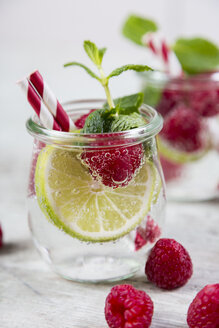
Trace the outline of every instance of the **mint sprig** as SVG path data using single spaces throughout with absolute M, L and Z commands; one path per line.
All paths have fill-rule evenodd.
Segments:
M 135 128 L 143 125 L 146 123 L 138 112 L 139 107 L 143 101 L 143 94 L 141 93 L 127 96 L 113 100 L 109 88 L 109 80 L 113 77 L 115 77 L 129 70 L 140 72 L 152 70 L 149 66 L 143 65 L 138 65 L 130 64 L 122 66 L 113 70 L 110 74 L 106 75 L 102 66 L 102 61 L 107 48 L 98 48 L 92 41 L 84 41 L 84 49 L 88 56 L 99 71 L 99 75 L 96 74 L 85 65 L 75 61 L 65 64 L 64 67 L 71 66 L 78 66 L 82 68 L 92 77 L 99 81 L 104 88 L 106 94 L 107 102 L 102 109 L 97 110 L 91 113 L 87 118 L 82 132 L 85 133 L 102 133 L 122 131 Z
M 109 88 L 109 82 L 110 78 L 117 76 L 128 70 L 133 70 L 139 72 L 147 71 L 152 70 L 151 68 L 145 65 L 135 65 L 131 64 L 120 67 L 114 70 L 107 76 L 104 72 L 102 65 L 102 63 L 103 57 L 106 51 L 106 48 L 102 48 L 98 49 L 98 48 L 93 42 L 89 41 L 84 41 L 84 49 L 89 57 L 95 65 L 97 68 L 99 72 L 99 76 L 97 75 L 85 65 L 78 62 L 70 62 L 65 64 L 64 67 L 71 66 L 78 66 L 82 68 L 92 77 L 99 81 L 104 88 L 108 104 L 110 109 L 114 108 L 115 107 Z
M 143 93 L 135 94 L 114 99 L 115 108 L 110 109 L 108 103 L 104 104 L 103 108 L 91 113 L 86 120 L 82 133 L 102 133 L 115 132 L 127 130 L 142 126 L 145 122 L 139 113 L 138 109 L 142 105 L 143 101 Z

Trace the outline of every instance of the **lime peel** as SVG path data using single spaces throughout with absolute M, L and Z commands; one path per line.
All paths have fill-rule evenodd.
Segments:
M 160 139 L 162 138 L 158 137 L 157 136 L 158 149 L 160 154 L 167 159 L 179 164 L 183 164 L 194 161 L 198 160 L 204 156 L 208 151 L 209 150 L 209 146 L 204 148 L 201 150 L 189 153 L 189 152 L 182 151 L 178 150 L 177 149 L 172 147 L 166 142 Z

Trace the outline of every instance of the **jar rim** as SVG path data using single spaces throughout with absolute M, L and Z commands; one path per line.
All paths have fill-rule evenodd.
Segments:
M 210 83 L 209 88 L 211 88 L 213 83 L 219 86 L 219 71 L 214 71 L 202 73 L 191 75 L 185 75 L 177 77 L 175 76 L 171 76 L 164 72 L 158 71 L 152 71 L 154 72 L 149 72 L 141 73 L 143 79 L 145 80 L 152 85 L 158 85 L 162 86 L 165 84 L 171 85 L 171 88 L 178 88 L 182 85 L 187 84 L 191 87 L 195 88 L 197 82 L 197 87 L 199 88 L 203 85 L 206 89 L 206 83 Z
M 26 125 L 27 131 L 35 138 L 47 144 L 53 144 L 61 147 L 74 148 L 100 148 L 111 147 L 134 144 L 141 142 L 146 139 L 148 139 L 158 134 L 162 128 L 163 124 L 163 120 L 160 114 L 153 108 L 147 105 L 143 104 L 139 110 L 142 116 L 146 118 L 148 122 L 144 126 L 121 132 L 115 132 L 94 134 L 92 133 L 87 134 L 72 132 L 67 132 L 51 130 L 47 129 L 40 125 L 38 117 L 35 115 L 27 120 Z M 101 108 L 105 101 L 104 99 L 84 99 L 80 100 L 76 100 L 65 102 L 62 104 L 67 113 L 71 115 L 78 112 L 82 115 L 81 111 L 88 111 L 93 108 Z M 113 145 L 108 143 L 113 140 Z M 95 142 L 98 137 L 98 144 Z M 101 141 L 101 146 L 99 142 L 99 141 Z

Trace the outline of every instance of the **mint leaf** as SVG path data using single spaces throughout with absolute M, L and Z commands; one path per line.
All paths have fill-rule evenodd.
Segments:
M 201 38 L 195 38 L 189 39 L 181 38 L 176 41 L 173 47 L 175 53 L 182 66 L 183 70 L 189 74 L 194 74 L 213 70 L 219 67 L 219 49 L 216 45 L 205 39 Z
M 64 67 L 73 66 L 77 66 L 81 67 L 92 77 L 98 80 L 99 82 L 100 80 L 100 78 L 92 71 L 86 66 L 80 63 L 76 62 L 70 62 L 65 64 L 64 63 Z
M 138 108 L 142 105 L 143 101 L 143 93 L 138 93 L 134 94 L 126 96 L 120 98 L 114 99 L 114 103 L 116 107 L 116 112 L 120 114 L 128 114 L 133 112 L 137 112 Z M 106 102 L 103 107 L 109 109 L 109 106 Z
M 107 49 L 106 48 L 102 48 L 100 49 L 99 50 L 99 54 L 100 66 L 102 64 L 102 60 L 105 53 Z
M 128 130 L 139 127 L 145 125 L 146 122 L 144 120 L 141 116 L 141 115 L 135 112 L 129 115 L 120 115 L 117 117 L 115 117 L 111 125 L 111 132 L 116 132 Z
M 103 112 L 105 112 L 105 109 L 98 109 L 90 114 L 87 118 L 85 122 L 85 124 L 83 128 L 82 133 L 101 133 L 105 132 L 104 129 L 104 123 Z
M 107 77 L 107 79 L 111 78 L 112 77 L 117 76 L 121 74 L 126 71 L 131 70 L 133 70 L 139 72 L 149 71 L 153 71 L 153 69 L 148 66 L 144 65 L 139 65 L 127 64 L 129 65 L 125 65 L 118 68 L 112 71 Z
M 143 45 L 142 40 L 142 38 L 145 33 L 157 31 L 158 27 L 157 27 L 156 23 L 151 20 L 142 18 L 142 17 L 134 15 L 130 15 L 132 16 L 129 16 L 125 23 L 124 23 L 122 31 L 123 35 L 132 41 L 142 46 Z
M 89 57 L 97 67 L 100 67 L 102 62 L 102 59 L 106 50 L 106 48 L 103 48 L 99 50 L 97 46 L 92 42 L 87 40 L 88 41 L 84 41 L 84 48 L 86 52 Z

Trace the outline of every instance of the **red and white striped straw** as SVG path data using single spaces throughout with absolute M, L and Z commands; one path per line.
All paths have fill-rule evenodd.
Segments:
M 142 39 L 143 44 L 145 44 L 151 51 L 161 62 L 163 66 L 165 71 L 172 76 L 180 76 L 184 73 L 183 72 L 181 65 L 173 51 L 170 48 L 167 43 L 165 39 L 160 33 L 156 32 L 151 32 L 145 34 Z
M 26 96 L 28 101 L 38 116 L 43 126 L 48 129 L 61 131 L 62 130 L 58 123 L 56 121 L 53 116 L 47 108 L 42 100 L 36 91 L 33 86 L 27 78 L 17 82 L 20 85 Z
M 73 130 L 76 129 L 76 128 L 70 117 L 67 114 L 53 93 L 39 72 L 40 71 L 34 71 L 29 77 L 30 82 L 31 82 L 39 94 L 42 98 L 45 104 L 53 115 L 56 121 L 60 126 L 63 131 L 67 131 L 68 132 Z

